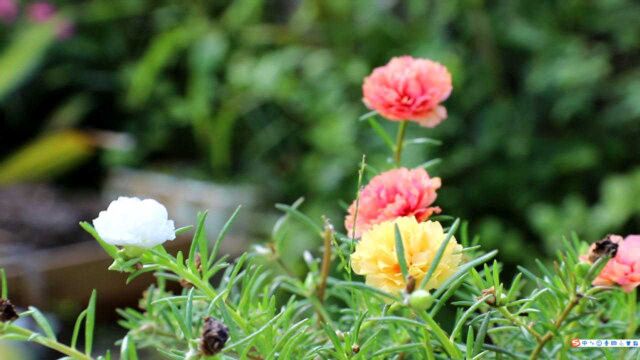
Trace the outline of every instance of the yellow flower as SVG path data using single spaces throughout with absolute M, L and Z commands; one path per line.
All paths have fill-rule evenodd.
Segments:
M 446 236 L 442 226 L 439 222 L 429 221 L 420 223 L 413 216 L 409 217 L 402 217 L 373 226 L 369 231 L 365 232 L 356 246 L 355 252 L 351 255 L 351 265 L 355 273 L 366 276 L 366 284 L 390 292 L 400 292 L 406 287 L 406 283 L 402 276 L 395 249 L 395 224 L 398 224 L 403 241 L 405 256 L 409 273 L 419 284 L 428 270 L 439 247 Z M 462 246 L 452 237 L 449 242 L 438 266 L 429 280 L 426 289 L 438 288 L 444 281 L 454 274 L 462 260 Z

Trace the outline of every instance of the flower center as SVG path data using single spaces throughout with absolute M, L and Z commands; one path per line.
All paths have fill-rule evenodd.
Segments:
M 412 105 L 414 102 L 414 98 L 407 95 L 404 95 L 400 100 L 401 104 L 406 105 Z

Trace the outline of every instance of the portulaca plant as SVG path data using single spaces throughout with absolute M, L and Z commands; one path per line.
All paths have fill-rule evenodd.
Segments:
M 283 212 L 267 242 L 233 260 L 218 251 L 239 212 L 239 207 L 215 237 L 210 237 L 204 225 L 208 213 L 199 214 L 195 227 L 175 228 L 164 206 L 153 200 L 121 197 L 115 201 L 91 223 L 80 223 L 114 260 L 110 270 L 128 273 L 127 284 L 143 273 L 154 273 L 156 281 L 142 294 L 138 307 L 120 310 L 120 324 L 128 333 L 120 342 L 120 354 L 97 354 L 93 348 L 97 293 L 93 293 L 85 310 L 78 316 L 69 345 L 61 343 L 42 313 L 32 306 L 21 312 L 11 303 L 4 271 L 0 304 L 1 338 L 34 342 L 59 352 L 67 359 L 140 359 L 143 348 L 148 359 L 341 359 L 581 359 L 585 358 L 636 359 L 640 354 L 637 348 L 584 348 L 579 339 L 631 339 L 638 335 L 636 287 L 640 284 L 640 236 L 608 236 L 589 245 L 575 236 L 563 240 L 563 248 L 549 265 L 537 260 L 537 269 L 520 268 L 515 277 L 505 279 L 495 250 L 481 248 L 479 238 L 470 236 L 466 222 L 446 214 L 453 211 L 435 206 L 438 191 L 447 191 L 441 179 L 427 173 L 434 160 L 415 168 L 403 168 L 402 155 L 406 143 L 434 145 L 439 142 L 426 138 L 404 139 L 410 122 L 430 128 L 447 119 L 443 102 L 451 92 L 451 77 L 444 66 L 429 60 L 401 57 L 374 71 L 364 82 L 364 103 L 373 111 L 363 116 L 391 151 L 388 169 L 381 171 L 367 164 L 364 157 L 358 169 L 358 189 L 344 219 L 344 231 L 337 230 L 330 219 L 313 219 L 301 212 L 302 201 L 275 206 Z M 302 256 L 307 267 L 305 277 L 296 276 L 282 259 L 283 240 L 292 221 L 303 225 L 322 245 L 319 250 L 311 249 Z M 193 234 L 188 252 L 169 253 L 162 244 L 187 231 Z M 378 121 L 378 115 L 399 123 L 395 142 Z M 34 332 L 14 323 L 18 317 L 32 317 L 41 330 Z

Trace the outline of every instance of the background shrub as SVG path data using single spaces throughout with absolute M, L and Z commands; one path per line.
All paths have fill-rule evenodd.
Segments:
M 454 93 L 447 105 L 451 118 L 434 131 L 414 130 L 444 141 L 442 147 L 414 147 L 406 154 L 409 160 L 446 154 L 443 164 L 429 169 L 444 180 L 438 203 L 469 220 L 488 248 L 501 247 L 503 260 L 519 261 L 531 259 L 534 252 L 554 250 L 560 236 L 571 229 L 592 241 L 609 232 L 630 232 L 638 229 L 640 184 L 640 74 L 638 67 L 640 44 L 640 4 L 630 0 L 575 1 L 554 2 L 457 0 L 444 2 L 343 0 L 313 1 L 272 0 L 200 1 L 93 0 L 81 2 L 59 1 L 55 4 L 77 24 L 73 38 L 57 41 L 50 32 L 23 20 L 1 29 L 0 63 L 20 65 L 0 68 L 1 74 L 16 81 L 0 82 L 0 149 L 6 156 L 37 135 L 64 128 L 101 129 L 130 132 L 138 142 L 133 150 L 101 152 L 99 165 L 88 163 L 58 179 L 59 183 L 96 187 L 107 168 L 120 165 L 161 169 L 219 181 L 243 179 L 261 184 L 272 199 L 293 201 L 303 193 L 316 200 L 307 204 L 307 212 L 320 216 L 320 209 L 333 209 L 332 218 L 339 219 L 343 212 L 335 199 L 352 200 L 361 149 L 378 150 L 383 144 L 358 116 L 367 111 L 357 97 L 363 76 L 396 54 L 430 57 L 447 65 L 454 76 Z M 372 166 L 387 160 L 369 159 Z

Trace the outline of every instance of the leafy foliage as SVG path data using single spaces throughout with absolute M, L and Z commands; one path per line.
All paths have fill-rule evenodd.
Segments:
M 609 258 L 604 257 L 594 263 L 585 276 L 579 276 L 575 270 L 585 246 L 577 237 L 565 242 L 554 266 L 550 268 L 539 262 L 536 272 L 522 268 L 508 286 L 501 277 L 501 264 L 496 261 L 489 265 L 496 251 L 482 255 L 471 241 L 464 225 L 459 236 L 468 260 L 444 285 L 433 293 L 433 305 L 425 309 L 412 306 L 408 294 L 388 294 L 351 278 L 344 260 L 350 253 L 351 239 L 326 227 L 327 245 L 322 259 L 306 255 L 308 271 L 304 281 L 291 275 L 279 260 L 276 244 L 271 244 L 264 250 L 245 254 L 233 262 L 209 249 L 209 242 L 203 224 L 207 213 L 202 213 L 188 254 L 178 253 L 174 256 L 166 252 L 161 245 L 132 258 L 104 243 L 88 224 L 83 224 L 115 259 L 112 268 L 131 273 L 130 280 L 145 272 L 153 272 L 158 281 L 144 293 L 138 309 L 129 308 L 120 310 L 120 325 L 129 331 L 121 343 L 121 359 L 137 359 L 138 348 L 152 348 L 167 359 L 205 359 L 200 349 L 204 318 L 212 316 L 228 326 L 229 340 L 216 358 L 229 359 L 366 359 L 385 359 L 390 357 L 473 359 L 501 356 L 509 358 L 552 358 L 559 354 L 568 359 L 602 355 L 602 349 L 571 350 L 570 338 L 631 338 L 637 332 L 635 292 L 628 295 L 612 288 L 590 286 L 591 281 Z M 60 344 L 46 318 L 34 307 L 19 315 L 34 317 L 42 332 L 33 332 L 9 322 L 3 323 L 0 332 L 4 339 L 32 341 L 56 350 L 73 359 L 91 360 L 96 296 L 94 292 L 85 311 L 80 314 L 74 330 L 71 346 Z M 451 329 L 444 328 L 437 319 L 446 305 L 458 308 L 454 323 Z M 283 217 L 276 226 L 282 227 L 293 221 L 312 221 L 302 213 L 291 217 L 293 206 L 284 209 Z M 80 325 L 85 327 L 84 353 L 76 348 Z M 617 353 L 616 358 L 632 359 L 639 355 L 636 348 Z M 176 295 L 166 287 L 172 281 L 180 283 L 184 289 Z M 279 263 L 283 271 L 265 270 L 264 261 Z M 237 211 L 220 233 L 212 247 L 216 249 Z M 326 260 L 332 266 L 332 275 L 323 270 Z M 448 234 L 455 232 L 457 226 L 452 226 Z M 110 359 L 110 353 L 97 359 Z M 211 278 L 219 278 L 214 287 Z

